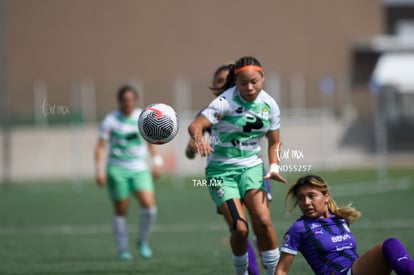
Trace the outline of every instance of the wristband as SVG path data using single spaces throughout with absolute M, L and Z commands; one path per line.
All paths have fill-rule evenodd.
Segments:
M 163 158 L 159 155 L 154 155 L 152 158 L 152 162 L 154 166 L 159 166 L 157 167 L 163 166 L 164 162 Z
M 280 168 L 280 166 L 278 164 L 274 163 L 272 163 L 269 167 L 269 171 L 267 172 L 271 173 L 274 172 L 278 174 L 279 174 Z

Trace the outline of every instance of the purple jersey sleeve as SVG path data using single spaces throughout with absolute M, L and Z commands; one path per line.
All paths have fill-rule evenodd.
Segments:
M 304 223 L 299 218 L 289 229 L 284 236 L 284 239 L 282 244 L 281 251 L 289 254 L 296 255 L 300 249 L 301 244 L 304 232 L 302 223 Z

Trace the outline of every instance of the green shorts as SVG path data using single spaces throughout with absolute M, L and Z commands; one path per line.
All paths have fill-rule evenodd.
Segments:
M 109 194 L 112 200 L 116 201 L 124 199 L 130 196 L 131 193 L 137 191 L 148 191 L 153 192 L 154 190 L 152 175 L 148 169 L 140 171 L 136 171 L 127 169 L 116 165 L 109 165 L 107 168 L 107 183 Z
M 252 167 L 245 167 L 225 169 L 215 166 L 206 168 L 206 176 L 207 182 L 212 183 L 208 187 L 212 199 L 218 207 L 224 202 L 230 199 L 243 199 L 247 191 L 253 189 L 261 189 L 266 191 L 266 189 L 263 178 L 263 163 Z

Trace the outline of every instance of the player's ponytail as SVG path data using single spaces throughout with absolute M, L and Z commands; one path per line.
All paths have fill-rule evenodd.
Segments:
M 213 82 L 209 89 L 214 92 L 215 95 L 219 95 L 220 94 L 226 90 L 225 86 L 226 86 L 227 81 L 227 77 L 225 84 L 220 87 L 216 87 L 214 81 L 215 83 L 215 80 L 220 73 L 224 71 L 231 72 L 229 71 L 234 70 L 234 64 L 233 62 L 229 62 L 229 63 L 223 65 L 217 68 L 213 75 Z
M 361 216 L 361 212 L 355 209 L 352 205 L 352 203 L 348 203 L 346 206 L 342 207 L 338 207 L 337 203 L 331 198 L 328 202 L 328 208 L 333 214 L 346 220 L 350 224 L 351 224 L 356 221 L 355 220 Z
M 290 187 L 286 196 L 285 204 L 290 197 L 293 202 L 293 206 L 290 210 L 297 206 L 297 194 L 300 187 L 304 185 L 308 185 L 312 188 L 319 190 L 324 195 L 329 193 L 328 185 L 322 178 L 316 175 L 308 175 L 298 179 L 294 185 Z M 344 219 L 350 224 L 354 222 L 358 218 L 361 216 L 361 212 L 352 207 L 352 204 L 350 203 L 343 207 L 338 207 L 337 203 L 336 203 L 331 196 L 327 204 L 329 211 L 336 216 Z

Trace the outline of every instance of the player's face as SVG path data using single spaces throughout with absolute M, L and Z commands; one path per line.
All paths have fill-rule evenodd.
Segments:
M 226 70 L 222 70 L 214 77 L 213 82 L 213 88 L 220 89 L 224 86 L 229 72 Z M 214 91 L 214 95 L 218 96 L 222 91 L 218 90 L 219 91 Z
M 303 185 L 298 189 L 296 197 L 298 206 L 303 214 L 308 217 L 313 218 L 326 218 L 330 216 L 329 211 L 327 203 L 328 203 L 330 197 L 329 194 L 324 194 L 320 191 L 311 187 L 310 185 Z
M 126 115 L 131 115 L 136 107 L 137 103 L 137 99 L 135 95 L 132 91 L 128 91 L 123 94 L 122 98 L 119 103 L 119 107 L 122 113 L 123 113 Z
M 255 100 L 262 89 L 263 88 L 264 78 L 261 72 L 259 72 L 255 70 L 246 70 L 248 71 L 243 71 L 241 72 L 237 75 L 236 84 L 239 89 L 241 95 L 246 101 L 250 101 L 250 102 Z

